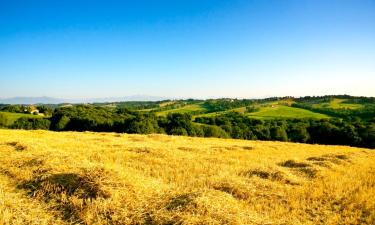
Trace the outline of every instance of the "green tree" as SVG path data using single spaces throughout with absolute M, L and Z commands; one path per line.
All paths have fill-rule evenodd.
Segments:
M 204 137 L 215 137 L 224 138 L 228 138 L 229 136 L 223 129 L 217 126 L 213 125 L 205 125 L 204 127 L 203 125 Z
M 7 126 L 9 121 L 7 116 L 2 113 L 0 113 L 0 127 L 6 127 Z
M 58 131 L 66 130 L 67 126 L 70 121 L 70 118 L 68 116 L 62 115 L 64 116 L 61 116 L 59 120 L 56 123 L 54 129 Z
M 48 119 L 40 118 L 32 118 L 22 117 L 18 119 L 12 124 L 11 128 L 16 129 L 20 129 L 33 130 L 37 129 L 48 130 L 50 127 L 50 122 Z
M 294 142 L 298 142 L 305 143 L 307 142 L 309 138 L 309 134 L 306 128 L 303 124 L 298 124 L 298 123 L 296 124 L 292 124 L 290 128 L 288 130 L 287 134 L 290 141 Z
M 283 127 L 275 126 L 277 127 L 272 127 L 270 130 L 270 132 L 272 140 L 283 141 L 287 141 L 288 139 L 287 133 L 286 132 L 284 128 Z

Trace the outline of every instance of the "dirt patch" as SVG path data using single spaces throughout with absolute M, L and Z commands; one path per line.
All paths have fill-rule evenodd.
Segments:
M 305 168 L 300 168 L 299 167 L 298 172 L 308 177 L 309 178 L 316 178 L 318 173 L 318 170 L 312 167 L 303 167 Z
M 313 178 L 317 177 L 318 171 L 318 170 L 311 165 L 311 164 L 303 162 L 297 162 L 293 160 L 288 160 L 284 162 L 279 164 L 281 166 L 286 167 L 290 169 L 296 173 L 300 175 L 304 176 L 308 178 Z M 321 162 L 323 161 L 319 161 L 317 162 Z
M 48 199 L 57 197 L 63 194 L 69 196 L 75 196 L 81 199 L 95 199 L 99 197 L 106 198 L 110 197 L 109 193 L 108 193 L 101 188 L 101 186 L 95 179 L 92 175 L 86 174 L 81 175 L 73 173 L 61 173 L 47 176 L 43 175 L 40 175 L 33 179 L 29 181 L 23 183 L 18 187 L 20 188 L 28 190 L 30 195 L 35 196 L 42 196 Z
M 240 188 L 235 186 L 228 183 L 221 183 L 223 184 L 215 185 L 213 188 L 213 189 L 227 193 L 231 195 L 235 198 L 241 200 L 245 200 L 250 198 L 250 197 L 249 193 L 244 190 Z
M 136 142 L 143 142 L 147 140 L 143 137 L 139 136 L 139 137 L 134 136 L 132 137 L 127 138 L 131 141 Z
M 332 154 L 326 154 L 328 155 L 324 155 L 317 157 L 311 157 L 307 158 L 308 161 L 319 162 L 330 162 L 334 164 L 341 164 L 345 162 L 350 162 L 349 156 L 341 154 L 336 155 Z
M 348 161 L 349 159 L 350 158 L 346 155 L 340 154 L 342 155 L 332 155 L 332 157 L 336 157 L 335 158 Z
M 240 173 L 241 176 L 250 177 L 256 177 L 267 180 L 279 182 L 286 184 L 295 185 L 297 185 L 297 183 L 288 178 L 283 172 L 279 171 L 275 171 L 271 170 L 271 171 L 260 169 L 252 169 L 254 170 L 250 170 Z
M 286 161 L 279 164 L 279 165 L 283 167 L 294 168 L 300 168 L 309 167 L 310 165 L 310 164 L 302 162 L 297 162 L 293 160 L 288 160 Z
M 218 151 L 222 150 L 221 151 L 225 150 L 229 151 L 238 150 L 244 149 L 243 148 L 237 145 L 232 145 L 234 146 L 212 146 L 211 149 L 216 150 L 220 150 Z
M 277 171 L 267 171 L 259 169 L 254 169 L 256 170 L 250 170 L 240 174 L 248 177 L 252 177 L 255 176 L 260 178 L 265 179 L 276 181 L 276 180 L 280 181 L 284 179 L 283 175 L 281 172 Z
M 8 142 L 7 145 L 10 146 L 14 147 L 15 150 L 20 151 L 27 150 L 28 148 L 28 146 L 18 142 Z
M 43 165 L 44 164 L 44 160 L 36 158 L 32 159 L 31 159 L 23 163 L 22 166 L 30 167 L 34 167 L 38 166 L 38 167 Z
M 178 147 L 178 150 L 186 151 L 190 151 L 188 152 L 192 151 L 196 150 L 196 149 L 189 147 Z
M 331 164 L 329 162 L 323 161 L 315 161 L 311 163 L 314 165 L 318 165 L 316 166 L 324 167 L 330 169 L 332 168 Z
M 324 161 L 328 160 L 324 157 L 310 157 L 306 159 L 309 161 Z
M 146 153 L 146 154 L 151 152 L 151 149 L 146 147 L 135 147 L 130 149 L 127 151 L 138 153 Z
M 186 206 L 192 203 L 194 199 L 198 196 L 196 193 L 188 193 L 186 194 L 182 194 L 175 197 L 170 200 L 166 207 L 167 210 L 178 210 L 186 208 Z
M 34 178 L 30 180 L 22 182 L 16 187 L 26 190 L 30 196 L 43 201 L 51 202 L 51 208 L 61 213 L 62 218 L 67 221 L 76 224 L 85 224 L 81 214 L 84 212 L 89 204 L 94 200 L 100 198 L 106 199 L 111 197 L 110 193 L 103 184 L 109 174 L 102 169 L 93 169 L 89 170 L 85 170 L 81 173 L 64 173 L 48 174 L 47 170 L 36 172 Z

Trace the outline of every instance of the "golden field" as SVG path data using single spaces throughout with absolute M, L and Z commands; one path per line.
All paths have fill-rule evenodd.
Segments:
M 6 130 L 0 130 L 0 224 L 33 224 L 37 225 L 50 224 L 375 224 L 375 151 L 351 147 L 312 145 L 278 142 L 269 142 L 206 138 L 196 138 L 161 135 L 137 135 L 106 133 L 94 133 Z

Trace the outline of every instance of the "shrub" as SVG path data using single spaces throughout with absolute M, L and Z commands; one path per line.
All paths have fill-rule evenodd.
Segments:
M 8 119 L 6 115 L 0 113 L 0 127 L 6 127 L 8 124 Z
M 48 130 L 50 127 L 50 122 L 48 119 L 40 118 L 30 118 L 22 117 L 18 119 L 11 125 L 11 128 L 16 129 L 23 129 L 30 130 L 35 129 Z

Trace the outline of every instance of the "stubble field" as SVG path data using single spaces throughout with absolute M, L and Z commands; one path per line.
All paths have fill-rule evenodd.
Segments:
M 269 142 L 206 138 L 196 138 L 161 135 L 134 135 L 109 133 L 0 130 L 0 224 L 207 224 L 375 224 L 375 154 L 372 150 L 339 146 L 310 145 L 280 142 Z

